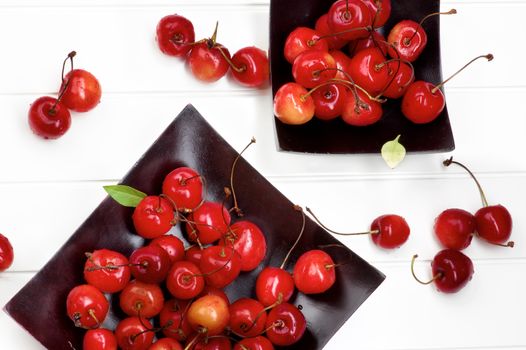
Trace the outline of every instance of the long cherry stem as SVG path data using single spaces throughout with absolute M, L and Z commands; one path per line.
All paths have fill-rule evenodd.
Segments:
M 311 209 L 307 207 L 306 210 L 322 228 L 329 232 L 334 234 L 347 236 L 358 235 L 363 235 L 378 234 L 380 230 L 372 230 L 363 232 L 349 233 L 344 233 L 332 230 L 325 226 L 312 211 Z
M 452 9 L 446 12 L 437 12 L 429 14 L 422 19 L 419 23 L 417 28 L 411 37 L 412 38 L 406 39 L 406 40 L 405 44 L 408 45 L 416 35 L 419 29 L 421 29 L 423 24 L 428 18 L 439 15 L 447 15 L 456 14 L 457 12 L 457 10 L 456 9 Z
M 431 91 L 433 94 L 445 84 L 461 72 L 475 61 L 481 58 L 485 58 L 489 61 L 493 61 L 494 57 L 492 53 L 485 55 L 481 55 L 477 57 L 476 57 L 470 61 L 460 69 L 448 78 L 433 88 Z
M 65 67 L 68 60 L 70 61 L 70 70 L 71 72 L 74 68 L 73 61 L 73 57 L 77 56 L 75 51 L 71 51 L 64 60 L 63 62 L 61 74 L 61 78 L 63 86 L 61 91 L 60 91 L 56 101 L 55 102 L 49 111 L 49 113 L 53 115 L 56 111 L 56 108 L 63 96 L 69 86 L 69 79 L 64 85 L 65 78 L 64 74 L 65 70 Z
M 421 284 L 426 285 L 430 284 L 434 281 L 438 279 L 443 277 L 443 274 L 441 273 L 436 274 L 431 280 L 425 282 L 419 279 L 416 275 L 414 269 L 414 263 L 416 259 L 419 256 L 416 254 L 414 255 L 413 256 L 411 262 L 411 272 L 415 280 Z
M 443 165 L 447 167 L 452 164 L 455 164 L 461 167 L 468 172 L 468 173 L 475 182 L 481 197 L 482 203 L 484 207 L 488 207 L 488 202 L 482 187 L 477 179 L 473 173 L 466 166 L 459 162 L 453 160 L 453 157 L 450 157 L 450 158 L 443 161 Z
M 245 72 L 247 68 L 246 65 L 240 66 L 242 67 L 237 67 L 228 55 L 224 52 L 222 47 L 220 46 L 216 46 L 216 47 L 219 51 L 225 60 L 233 70 L 239 73 Z
M 234 206 L 233 209 L 236 213 L 239 216 L 243 216 L 243 212 L 242 211 L 239 207 L 238 205 L 237 198 L 234 185 L 234 175 L 236 166 L 243 153 L 253 144 L 256 143 L 256 140 L 253 136 L 250 141 L 245 147 L 236 157 L 233 163 L 231 168 L 230 179 L 230 188 L 232 192 L 232 197 L 234 202 Z
M 300 206 L 296 205 L 295 204 L 294 209 L 295 211 L 299 211 L 301 213 L 302 217 L 302 224 L 300 232 L 295 242 L 288 252 L 283 261 L 280 267 L 280 269 L 284 269 L 285 266 L 292 252 L 295 248 L 301 239 L 303 235 L 305 229 L 306 221 L 305 215 L 303 210 Z

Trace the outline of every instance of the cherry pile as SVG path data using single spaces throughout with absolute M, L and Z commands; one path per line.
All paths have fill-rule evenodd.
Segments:
M 274 114 L 282 123 L 296 125 L 307 123 L 314 117 L 327 121 L 340 117 L 345 123 L 355 126 L 367 126 L 379 121 L 383 114 L 382 104 L 389 99 L 401 99 L 401 111 L 406 118 L 416 124 L 430 123 L 440 115 L 445 106 L 445 98 L 441 89 L 444 84 L 478 58 L 494 59 L 491 54 L 477 57 L 446 80 L 436 85 L 416 78 L 413 64 L 425 49 L 427 42 L 427 35 L 424 28 L 427 19 L 437 15 L 455 14 L 456 10 L 428 14 L 418 23 L 411 20 L 402 20 L 391 29 L 386 39 L 382 34 L 383 28 L 391 14 L 391 0 L 336 0 L 328 11 L 317 19 L 314 28 L 298 27 L 289 34 L 284 45 L 284 56 L 291 65 L 294 82 L 286 83 L 279 88 L 274 97 Z
M 71 123 L 71 115 L 70 111 L 81 112 L 86 112 L 92 109 L 100 102 L 101 94 L 101 88 L 99 83 L 95 76 L 86 70 L 80 69 L 73 69 L 73 62 L 76 52 L 72 50 L 63 63 L 61 84 L 57 98 L 48 96 L 40 97 L 31 104 L 28 114 L 28 119 L 31 130 L 37 135 L 46 139 L 56 139 L 62 136 L 69 130 Z M 64 76 L 64 70 L 68 59 L 71 66 L 70 71 Z
M 223 45 L 217 42 L 217 23 L 212 37 L 195 41 L 195 34 L 193 25 L 191 21 L 180 15 L 175 14 L 163 17 L 159 22 L 156 29 L 156 40 L 161 51 L 166 55 L 183 58 L 187 61 L 190 70 L 197 79 L 204 82 L 214 82 L 226 75 L 229 70 L 233 79 L 241 85 L 249 87 L 265 87 L 269 81 L 269 64 L 267 55 L 265 51 L 254 46 L 244 47 L 231 56 L 229 50 Z

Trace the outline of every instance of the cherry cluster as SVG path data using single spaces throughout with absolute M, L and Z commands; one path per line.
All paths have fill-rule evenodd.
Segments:
M 71 51 L 63 63 L 61 84 L 57 98 L 48 96 L 40 97 L 31 104 L 28 114 L 29 125 L 32 131 L 37 135 L 46 139 L 56 139 L 62 136 L 69 130 L 71 123 L 71 117 L 70 110 L 77 112 L 86 112 L 92 109 L 100 102 L 101 94 L 101 88 L 99 83 L 95 76 L 86 70 L 80 69 L 73 69 L 73 59 L 77 52 Z M 71 69 L 65 76 L 64 71 L 67 61 L 70 61 Z
M 231 56 L 229 50 L 217 41 L 217 23 L 212 37 L 195 41 L 195 34 L 192 22 L 183 16 L 175 14 L 163 17 L 158 23 L 156 31 L 156 37 L 159 48 L 165 54 L 186 59 L 192 73 L 198 80 L 206 82 L 214 82 L 226 75 L 229 70 L 233 79 L 241 85 L 249 87 L 263 87 L 269 84 L 269 61 L 265 51 L 254 46 L 244 47 Z
M 0 272 L 4 271 L 9 268 L 12 264 L 14 257 L 13 248 L 9 241 L 7 237 L 0 233 Z
M 412 62 L 416 61 L 427 45 L 427 35 L 423 27 L 425 21 L 432 16 L 457 13 L 455 9 L 442 13 L 433 13 L 426 16 L 418 23 L 411 20 L 402 20 L 393 27 L 386 38 L 381 34 L 391 12 L 391 0 L 336 0 L 327 13 L 317 19 L 314 29 L 306 27 L 298 27 L 289 34 L 284 44 L 284 56 L 292 66 L 292 74 L 295 82 L 286 83 L 279 88 L 274 97 L 274 114 L 282 123 L 296 125 L 303 124 L 315 117 L 322 120 L 332 120 L 340 116 L 345 123 L 355 126 L 366 126 L 378 122 L 383 114 L 382 104 L 388 100 L 402 98 L 401 109 L 404 116 L 412 122 L 418 124 L 430 123 L 437 118 L 444 109 L 445 101 L 441 88 L 446 82 L 460 71 L 438 85 L 420 80 L 415 81 L 415 72 Z M 476 58 L 486 57 L 489 61 L 494 57 L 490 54 Z

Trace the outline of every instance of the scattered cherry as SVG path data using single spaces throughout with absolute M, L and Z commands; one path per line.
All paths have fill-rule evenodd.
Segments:
M 0 233 L 0 272 L 4 271 L 9 268 L 12 264 L 14 257 L 13 248 L 7 237 Z
M 253 47 L 246 47 L 239 50 L 232 56 L 231 63 L 231 73 L 234 79 L 243 86 L 252 87 L 266 87 L 269 82 L 269 61 L 266 52 L 256 47 L 252 46 Z
M 169 15 L 162 18 L 157 25 L 156 32 L 156 38 L 159 48 L 164 54 L 177 57 L 185 57 L 192 48 L 192 45 L 195 39 L 195 34 L 192 22 L 184 17 L 176 14 Z
M 56 98 L 46 96 L 39 98 L 32 103 L 28 113 L 29 124 L 32 131 L 37 135 L 46 139 L 56 139 L 63 135 L 69 130 L 71 123 L 71 116 L 69 111 L 65 105 Z
M 476 229 L 476 224 L 475 217 L 470 213 L 462 209 L 453 208 L 445 210 L 435 219 L 434 232 L 441 244 L 446 248 L 461 250 L 467 248 L 471 242 Z

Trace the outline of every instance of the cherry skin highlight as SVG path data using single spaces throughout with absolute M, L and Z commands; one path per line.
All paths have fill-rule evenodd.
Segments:
M 161 51 L 166 55 L 178 57 L 185 57 L 192 48 L 192 45 L 195 40 L 195 34 L 192 22 L 182 16 L 175 14 L 169 15 L 162 18 L 157 25 L 156 32 L 156 40 Z
M 295 264 L 293 272 L 293 277 L 296 288 L 301 292 L 305 294 L 318 294 L 327 291 L 335 282 L 336 278 L 334 261 L 329 254 L 321 250 L 311 250 L 302 254 Z
M 69 110 L 63 103 L 52 97 L 47 96 L 43 97 L 40 97 L 31 104 L 28 114 L 28 120 L 31 130 L 37 135 L 46 139 L 56 139 L 62 136 L 69 130 L 71 123 L 71 116 Z
M 452 249 L 461 250 L 467 248 L 471 243 L 476 227 L 475 217 L 470 213 L 464 210 L 455 208 L 453 209 L 448 209 L 439 214 L 435 220 L 434 228 L 434 232 L 443 247 Z
M 0 272 L 4 271 L 10 267 L 11 266 L 14 259 L 14 255 L 13 248 L 7 237 L 0 233 Z

